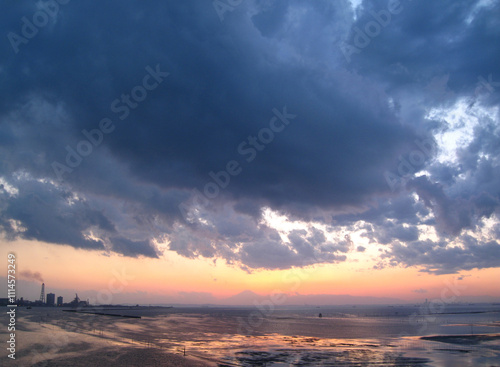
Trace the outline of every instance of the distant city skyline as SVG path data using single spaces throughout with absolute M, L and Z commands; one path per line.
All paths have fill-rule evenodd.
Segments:
M 85 300 L 89 299 L 90 305 L 109 304 L 125 304 L 134 305 L 138 304 L 145 305 L 153 304 L 166 306 L 176 304 L 190 305 L 203 304 L 209 305 L 232 306 L 245 305 L 250 306 L 263 303 L 268 303 L 279 298 L 279 302 L 274 302 L 274 306 L 327 305 L 370 305 L 427 303 L 442 299 L 442 295 L 423 292 L 418 290 L 411 292 L 415 295 L 410 298 L 389 297 L 326 293 L 322 294 L 288 294 L 284 293 L 279 295 L 262 293 L 258 294 L 250 290 L 245 290 L 241 292 L 225 296 L 216 297 L 208 293 L 197 293 L 192 299 L 186 295 L 182 297 L 158 294 L 140 299 L 130 294 L 118 294 L 112 298 L 112 302 L 101 302 L 105 300 L 102 295 L 98 303 L 99 295 L 107 292 L 92 290 L 81 291 L 68 289 L 52 289 L 57 299 L 56 305 L 62 304 L 64 299 L 73 300 L 78 292 Z M 484 295 L 471 295 L 461 294 L 462 289 L 460 284 L 456 281 L 447 283 L 439 293 L 446 293 L 446 298 L 449 303 L 500 303 L 500 296 Z M 35 294 L 32 290 L 38 285 L 34 282 L 21 281 L 23 297 L 25 301 L 35 301 L 34 297 L 30 297 L 29 293 Z M 48 298 L 46 304 L 49 304 Z

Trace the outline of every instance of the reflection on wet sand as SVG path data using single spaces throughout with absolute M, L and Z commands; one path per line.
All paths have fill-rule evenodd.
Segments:
M 31 310 L 18 310 L 21 329 L 18 336 L 21 365 L 32 365 L 36 362 L 46 366 L 73 365 L 85 354 L 87 363 L 93 358 L 92 365 L 116 365 L 127 360 L 129 365 L 256 366 L 366 366 L 370 365 L 397 366 L 436 366 L 449 365 L 472 366 L 492 366 L 500 357 L 500 334 L 428 336 L 417 335 L 403 317 L 376 317 L 340 318 L 326 315 L 321 319 L 296 315 L 271 317 L 265 320 L 249 335 L 238 332 L 239 321 L 244 313 L 240 310 L 187 310 L 137 309 L 135 314 L 142 314 L 142 319 L 110 317 L 102 315 L 62 312 L 57 309 L 40 308 Z M 468 329 L 470 324 L 449 320 L 445 323 L 436 318 L 439 328 L 428 328 L 432 331 L 455 330 L 462 331 Z M 499 332 L 498 319 L 479 319 L 475 325 L 478 329 Z M 402 336 L 405 330 L 410 331 L 414 335 Z

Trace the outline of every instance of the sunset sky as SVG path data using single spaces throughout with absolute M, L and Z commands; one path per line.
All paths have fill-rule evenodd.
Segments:
M 37 300 L 42 282 L 49 291 L 70 301 L 75 294 L 94 303 L 186 304 L 251 304 L 281 293 L 281 304 L 315 304 L 413 302 L 437 298 L 458 301 L 500 301 L 500 0 L 387 0 L 283 1 L 259 0 L 82 2 L 73 0 L 10 1 L 1 14 L 0 75 L 0 280 L 6 285 L 7 253 L 16 253 L 18 297 Z M 0 297 L 7 297 L 7 287 L 1 286 Z

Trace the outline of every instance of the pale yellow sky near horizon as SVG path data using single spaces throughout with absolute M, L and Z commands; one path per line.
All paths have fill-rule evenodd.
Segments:
M 115 303 L 214 303 L 247 290 L 264 296 L 277 291 L 290 295 L 318 295 L 323 294 L 398 298 L 407 301 L 439 298 L 444 290 L 458 283 L 460 287 L 455 291 L 459 297 L 487 296 L 500 297 L 500 292 L 494 280 L 500 278 L 500 268 L 465 271 L 460 273 L 461 281 L 458 274 L 436 275 L 420 272 L 417 267 L 374 269 L 375 261 L 368 256 L 357 253 L 346 261 L 338 264 L 326 264 L 286 270 L 256 270 L 250 273 L 220 261 L 215 262 L 209 259 L 188 259 L 168 250 L 159 259 L 141 258 L 130 258 L 119 255 L 93 251 L 75 249 L 71 247 L 24 240 L 9 242 L 3 240 L 2 253 L 4 260 L 0 264 L 1 274 L 6 274 L 8 252 L 16 253 L 16 271 L 18 279 L 28 280 L 21 271 L 40 272 L 46 285 L 46 293 L 53 292 L 69 301 L 77 292 L 82 299 L 92 297 L 92 293 L 101 292 L 101 304 L 108 299 Z M 18 296 L 35 301 L 39 296 L 39 281 L 24 289 L 18 289 Z M 2 287 L 1 297 L 6 297 L 6 287 Z M 451 290 L 447 290 L 446 297 L 452 296 Z

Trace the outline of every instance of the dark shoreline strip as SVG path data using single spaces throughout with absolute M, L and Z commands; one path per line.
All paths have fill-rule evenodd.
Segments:
M 468 345 L 475 345 L 484 342 L 489 341 L 496 340 L 500 339 L 500 334 L 474 334 L 470 335 L 445 335 L 427 336 L 423 336 L 419 338 L 422 340 L 434 341 L 453 344 Z
M 119 317 L 128 318 L 136 318 L 140 319 L 141 317 L 142 316 L 126 315 L 114 314 L 99 312 L 86 311 L 72 310 L 61 310 L 64 312 L 73 312 L 78 313 L 91 314 L 107 316 Z
M 437 313 L 433 313 L 433 315 L 445 315 L 464 314 L 473 314 L 492 313 L 499 313 L 500 311 L 500 310 L 490 310 L 486 311 L 473 311 L 455 312 L 447 312 Z

